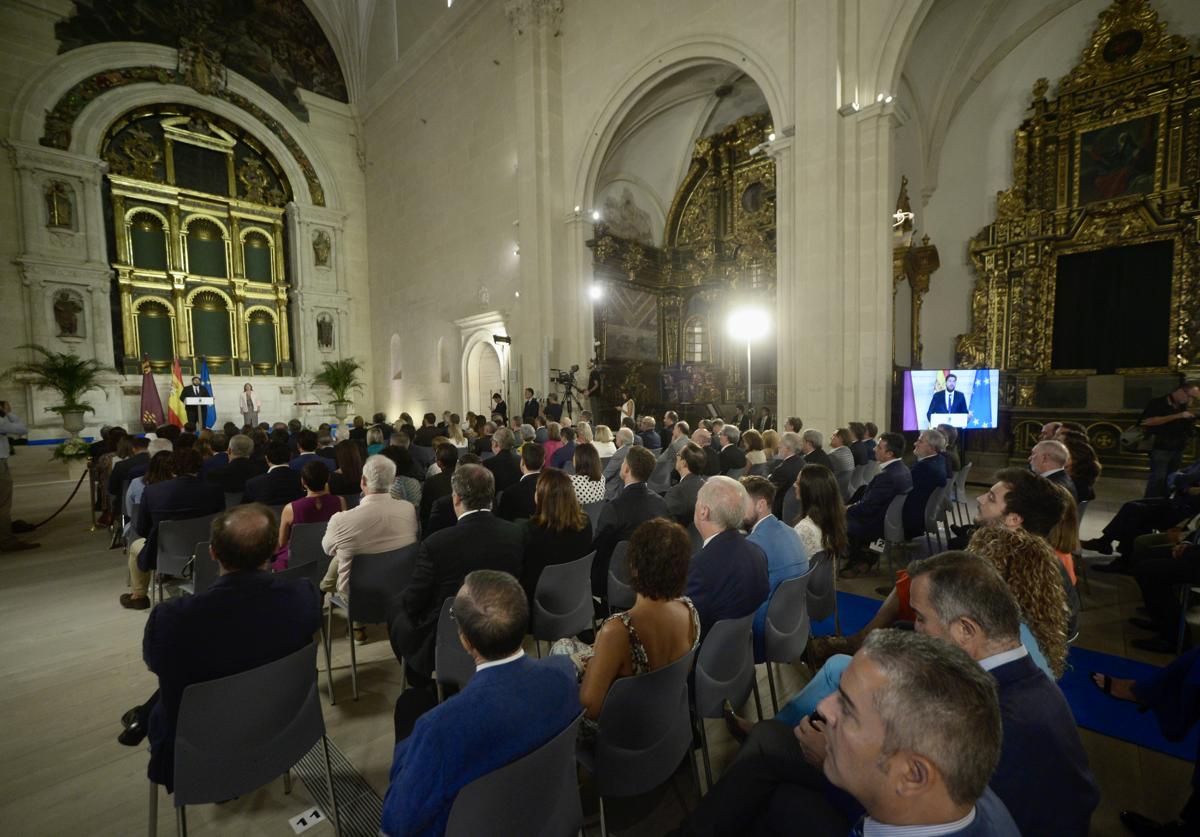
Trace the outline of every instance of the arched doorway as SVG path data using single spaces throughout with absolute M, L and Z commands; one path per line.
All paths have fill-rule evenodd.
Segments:
M 503 382 L 499 355 L 493 346 L 485 344 L 480 344 L 477 356 L 477 374 L 478 378 L 475 405 L 473 409 L 477 412 L 490 412 L 493 394 L 502 391 Z

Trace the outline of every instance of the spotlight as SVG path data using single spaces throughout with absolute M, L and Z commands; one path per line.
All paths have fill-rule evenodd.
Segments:
M 514 297 L 518 299 L 520 298 L 520 293 L 519 291 L 515 291 L 514 293 Z
M 770 142 L 774 142 L 776 138 L 776 133 L 772 132 L 768 134 L 767 141 Z
M 594 283 L 589 289 L 589 295 L 592 300 L 598 300 L 603 297 L 603 292 L 600 286 Z
M 884 98 L 884 94 L 883 93 L 879 93 L 876 98 L 876 103 L 880 103 L 883 102 Z
M 591 214 L 592 220 L 597 222 L 601 220 L 601 214 L 599 210 L 593 210 Z
M 577 205 L 576 205 L 573 210 L 575 213 L 579 213 L 581 211 L 581 207 Z
M 892 102 L 894 97 L 891 95 L 887 95 L 884 99 L 884 103 L 890 103 Z

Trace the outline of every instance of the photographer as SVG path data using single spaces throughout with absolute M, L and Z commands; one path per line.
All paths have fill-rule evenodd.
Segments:
M 602 380 L 598 365 L 594 359 L 589 359 L 587 363 L 588 371 L 588 385 L 583 394 L 588 400 L 590 411 L 595 420 L 599 421 L 600 411 L 602 406 L 600 400 L 600 392 Z
M 10 436 L 24 436 L 28 431 L 26 425 L 13 413 L 10 401 L 0 401 L 0 552 L 9 552 L 37 548 L 40 544 L 23 541 L 15 537 L 12 532 L 11 513 L 13 494 L 13 484 L 8 461 L 11 451 Z

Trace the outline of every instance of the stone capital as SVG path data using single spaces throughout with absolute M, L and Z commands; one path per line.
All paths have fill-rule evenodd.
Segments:
M 506 0 L 504 10 L 515 35 L 521 35 L 538 25 L 544 26 L 557 34 L 564 10 L 564 0 Z

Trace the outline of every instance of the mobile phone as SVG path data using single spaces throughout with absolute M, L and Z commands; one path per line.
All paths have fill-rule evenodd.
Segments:
M 823 724 L 827 723 L 825 719 L 818 710 L 814 709 L 810 714 L 810 722 L 815 726 L 819 722 Z

